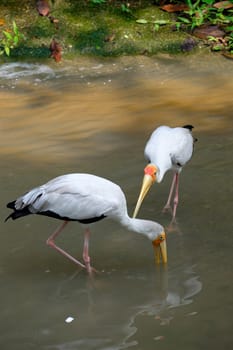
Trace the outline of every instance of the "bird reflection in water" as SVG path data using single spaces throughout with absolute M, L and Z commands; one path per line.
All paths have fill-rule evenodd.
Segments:
M 202 284 L 196 274 L 193 266 L 181 264 L 172 268 L 165 269 L 160 266 L 155 267 L 155 271 L 151 270 L 131 271 L 124 269 L 112 272 L 108 271 L 91 281 L 88 277 L 86 280 L 86 287 L 80 288 L 80 275 L 65 281 L 59 288 L 58 299 L 59 297 L 64 301 L 73 303 L 73 315 L 75 319 L 73 326 L 76 331 L 71 340 L 61 344 L 54 344 L 50 349 L 66 349 L 70 350 L 74 349 L 79 345 L 89 349 L 124 349 L 138 345 L 142 340 L 141 335 L 146 324 L 145 317 L 150 322 L 154 322 L 154 335 L 155 339 L 162 339 L 163 335 L 161 326 L 167 327 L 171 326 L 176 316 L 175 309 L 181 306 L 187 305 L 193 302 L 193 297 L 199 293 L 202 288 Z M 65 296 L 69 294 L 69 299 Z M 67 309 L 69 311 L 69 303 Z M 80 325 L 80 318 L 82 321 Z

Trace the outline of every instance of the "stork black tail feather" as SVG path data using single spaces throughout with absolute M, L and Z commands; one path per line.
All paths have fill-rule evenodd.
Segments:
M 190 130 L 191 133 L 193 131 L 191 130 L 195 127 L 191 125 L 184 125 L 183 128 L 185 128 L 189 130 Z M 194 143 L 198 141 L 198 139 L 194 137 L 193 140 Z
M 10 202 L 5 206 L 8 208 L 16 210 L 15 209 L 15 202 L 17 201 L 13 200 L 15 201 Z
M 185 128 L 191 131 L 193 131 L 191 130 L 195 127 L 191 125 L 184 125 L 183 128 Z
M 28 208 L 29 207 L 22 208 L 24 209 L 17 210 L 15 207 L 15 202 L 17 201 L 12 201 L 14 202 L 11 202 L 7 204 L 7 208 L 13 209 L 14 210 L 5 220 L 5 222 L 9 219 L 15 220 L 21 217 L 26 216 L 30 214 L 31 214 L 31 213 Z

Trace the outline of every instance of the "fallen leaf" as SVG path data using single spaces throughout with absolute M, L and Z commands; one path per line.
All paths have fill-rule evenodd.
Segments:
M 36 3 L 36 7 L 39 14 L 39 15 L 44 16 L 48 16 L 50 12 L 50 8 L 47 0 L 38 0 Z
M 167 12 L 179 12 L 188 10 L 190 8 L 185 4 L 167 4 L 169 5 L 165 5 L 161 7 L 161 9 Z
M 6 25 L 5 24 L 5 20 L 4 19 L 0 19 L 0 26 Z
M 225 34 L 226 33 L 217 26 L 215 25 L 210 25 L 208 26 L 201 26 L 194 29 L 193 34 L 194 35 L 199 38 L 202 39 L 208 39 L 206 38 L 210 36 L 217 37 L 223 37 Z
M 219 40 L 218 41 L 224 45 L 227 46 L 227 40 L 224 40 L 226 39 L 221 37 L 217 39 Z
M 137 18 L 136 23 L 142 24 L 146 24 L 149 22 L 145 19 L 138 19 Z
M 213 6 L 213 7 L 221 9 L 228 9 L 233 7 L 233 5 L 232 1 L 222 1 L 215 3 Z
M 162 25 L 170 24 L 169 23 L 169 21 L 167 20 L 156 20 L 152 22 L 155 24 Z
M 61 60 L 61 59 L 62 53 L 61 55 L 62 48 L 58 42 L 54 39 L 53 39 L 50 45 L 51 56 L 56 62 L 60 62 Z

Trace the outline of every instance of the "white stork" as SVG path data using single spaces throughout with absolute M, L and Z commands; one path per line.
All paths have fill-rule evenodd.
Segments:
M 155 129 L 146 145 L 144 153 L 149 163 L 144 170 L 144 176 L 141 189 L 135 209 L 133 217 L 137 216 L 139 210 L 143 200 L 148 192 L 150 188 L 155 181 L 159 183 L 162 181 L 165 174 L 168 170 L 173 170 L 174 174 L 167 202 L 164 208 L 164 211 L 171 208 L 170 203 L 175 186 L 174 204 L 172 214 L 172 220 L 175 219 L 178 202 L 179 198 L 178 194 L 179 180 L 179 175 L 183 167 L 190 159 L 193 152 L 193 143 L 198 140 L 192 137 L 192 133 L 193 125 L 184 125 L 186 126 L 173 128 L 166 126 L 161 126 Z
M 127 205 L 125 195 L 119 186 L 108 180 L 94 175 L 78 173 L 80 174 L 67 174 L 53 179 L 47 183 L 31 190 L 14 201 L 7 204 L 8 208 L 13 209 L 13 212 L 7 217 L 5 221 L 11 218 L 14 220 L 30 214 L 37 214 L 52 217 L 63 220 L 62 225 L 47 239 L 47 244 L 72 261 L 83 268 L 86 268 L 89 274 L 92 270 L 89 253 L 90 224 L 108 217 L 115 220 L 128 229 L 141 234 L 147 237 L 152 241 L 155 251 L 156 262 L 160 263 L 160 256 L 165 264 L 167 261 L 166 239 L 163 226 L 153 221 L 130 218 L 127 212 Z M 83 257 L 84 264 L 56 245 L 55 240 L 69 221 L 77 221 L 86 226 L 84 238 Z

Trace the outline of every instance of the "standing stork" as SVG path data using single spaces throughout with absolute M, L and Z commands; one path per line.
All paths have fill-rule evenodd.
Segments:
M 7 204 L 8 208 L 13 209 L 13 212 L 7 217 L 5 221 L 11 218 L 14 220 L 30 214 L 36 214 L 43 215 L 63 220 L 62 225 L 47 239 L 47 244 L 72 261 L 83 268 L 86 268 L 89 274 L 92 270 L 89 252 L 90 224 L 101 220 L 108 217 L 115 220 L 128 229 L 141 234 L 147 237 L 151 240 L 155 250 L 155 256 L 157 263 L 162 258 L 163 263 L 167 263 L 166 239 L 163 226 L 153 221 L 130 218 L 127 211 L 127 205 L 125 195 L 119 186 L 108 180 L 94 175 L 78 173 L 80 174 L 67 174 L 53 179 L 47 183 L 31 190 L 14 201 Z M 55 239 L 62 231 L 69 221 L 77 221 L 86 226 L 84 237 L 83 258 L 84 264 L 59 247 L 55 243 Z
M 144 176 L 141 189 L 135 209 L 133 217 L 137 216 L 139 210 L 143 200 L 154 182 L 160 183 L 162 181 L 165 174 L 168 170 L 173 170 L 174 174 L 167 202 L 163 210 L 171 209 L 170 205 L 174 189 L 175 187 L 174 204 L 172 214 L 172 220 L 175 219 L 177 207 L 179 199 L 178 191 L 179 183 L 179 175 L 183 167 L 191 158 L 193 151 L 193 143 L 198 140 L 192 137 L 192 133 L 193 125 L 184 125 L 186 126 L 173 128 L 166 126 L 161 126 L 155 129 L 146 145 L 144 153 L 149 163 L 144 170 Z

